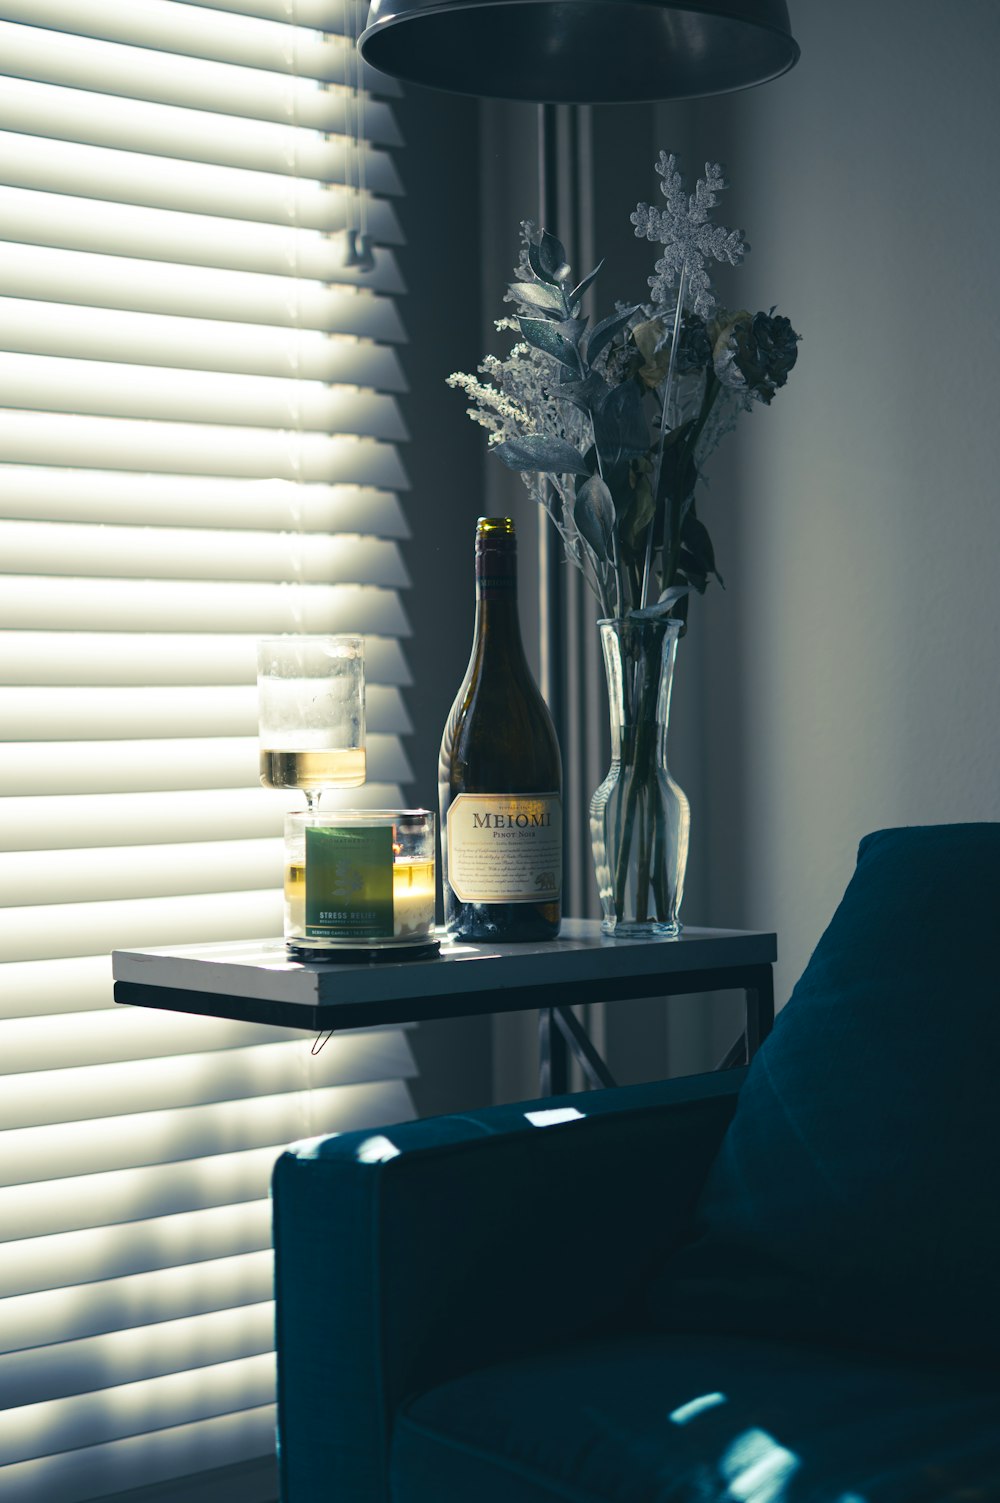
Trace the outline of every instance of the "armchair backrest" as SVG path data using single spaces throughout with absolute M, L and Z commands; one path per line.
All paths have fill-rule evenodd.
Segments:
M 699 1200 L 694 1241 L 669 1261 L 652 1290 L 652 1308 L 659 1325 L 793 1337 L 966 1362 L 995 1362 L 1000 1340 L 1000 849 L 1000 824 L 907 827 L 879 832 L 862 840 L 855 875 L 790 1000 L 750 1068 L 739 1105 Z

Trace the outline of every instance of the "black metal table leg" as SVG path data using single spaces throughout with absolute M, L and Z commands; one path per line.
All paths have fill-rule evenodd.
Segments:
M 616 1083 L 604 1061 L 598 1053 L 585 1030 L 571 1010 L 565 1006 L 553 1009 L 554 1021 L 570 1050 L 580 1065 L 591 1087 L 602 1088 L 614 1088 Z
M 754 968 L 754 983 L 745 988 L 746 1018 L 746 1058 L 748 1064 L 772 1028 L 774 1019 L 773 980 L 772 968 L 768 965 Z
M 749 1063 L 772 1028 L 774 1019 L 773 984 L 772 966 L 753 967 L 746 978 L 750 984 L 744 986 L 745 1008 L 745 1030 L 736 1040 L 716 1067 L 720 1071 Z
M 746 1064 L 746 1033 L 741 1033 L 735 1040 L 724 1056 L 714 1068 L 718 1073 Z
M 613 1088 L 616 1084 L 605 1063 L 595 1048 L 586 1032 L 569 1007 L 561 1006 L 539 1010 L 539 1085 L 541 1095 L 559 1095 L 569 1090 L 569 1061 L 571 1056 L 578 1061 L 590 1088 Z
M 565 1094 L 569 1088 L 569 1055 L 578 1061 L 591 1087 L 614 1087 L 615 1081 L 567 1002 L 555 1002 L 552 1006 L 539 1009 L 539 1057 L 540 1095 Z M 683 983 L 684 988 L 696 992 L 737 987 L 743 991 L 745 1002 L 745 1028 L 716 1067 L 720 1071 L 749 1063 L 772 1028 L 774 1019 L 773 974 L 770 963 L 743 968 L 738 977 L 716 971 L 688 972 Z M 679 985 L 670 989 L 670 993 L 681 990 Z
M 539 1091 L 541 1096 L 566 1094 L 569 1089 L 569 1058 L 566 1039 L 558 1027 L 554 1015 L 555 1011 L 552 1007 L 539 1009 Z

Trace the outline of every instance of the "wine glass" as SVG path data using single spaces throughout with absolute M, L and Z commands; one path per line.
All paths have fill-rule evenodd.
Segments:
M 258 690 L 261 784 L 273 788 L 299 788 L 305 795 L 310 812 L 315 809 L 317 796 L 325 789 L 361 786 L 366 780 L 364 638 L 357 636 L 297 636 L 267 638 L 258 642 Z

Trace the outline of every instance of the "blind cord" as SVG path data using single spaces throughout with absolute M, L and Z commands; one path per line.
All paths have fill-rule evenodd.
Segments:
M 361 0 L 343 0 L 343 21 L 345 37 L 349 47 L 346 75 L 350 93 L 347 104 L 349 146 L 346 176 L 348 188 L 348 197 L 344 265 L 365 273 L 374 269 L 375 261 L 368 229 L 367 199 L 365 93 L 363 85 L 363 66 L 358 46 L 362 17 Z

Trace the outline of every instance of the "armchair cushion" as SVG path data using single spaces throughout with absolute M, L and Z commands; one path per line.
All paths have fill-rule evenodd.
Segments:
M 749 1070 L 734 1118 L 697 1204 L 693 1240 L 667 1261 L 650 1288 L 650 1305 L 657 1327 L 757 1333 L 962 1360 L 995 1362 L 1000 1340 L 1000 1094 L 997 1073 L 1000 1056 L 1000 824 L 892 828 L 865 837 L 848 890 L 774 1029 Z
M 482 1370 L 436 1388 L 405 1405 L 396 1420 L 390 1461 L 391 1503 L 643 1503 L 704 1503 L 708 1500 L 799 1500 L 803 1503 L 911 1503 L 918 1498 L 943 1503 L 1000 1496 L 1000 1393 L 994 1383 L 924 1365 L 862 1360 L 805 1346 L 676 1333 L 584 1342 Z

